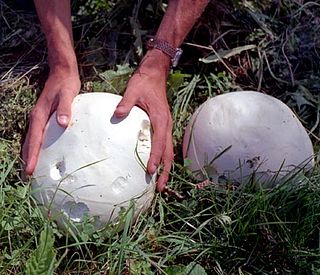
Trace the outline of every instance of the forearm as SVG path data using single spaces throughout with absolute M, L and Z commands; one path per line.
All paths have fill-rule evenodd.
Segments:
M 78 73 L 76 57 L 74 51 L 71 21 L 70 0 L 34 0 L 41 26 L 47 40 L 48 52 L 48 59 L 51 73 L 62 70 L 69 73 Z
M 156 35 L 156 38 L 166 41 L 175 47 L 179 47 L 189 32 L 196 21 L 201 15 L 210 0 L 168 0 L 168 7 Z
M 166 41 L 174 47 L 179 47 L 197 20 L 203 12 L 209 1 L 210 0 L 168 0 L 168 7 L 166 12 L 162 20 L 155 38 Z M 155 59 L 158 61 L 156 63 L 158 67 L 163 69 L 168 72 L 170 67 L 170 57 L 160 51 L 161 50 L 153 49 L 148 51 L 146 55 L 146 59 Z

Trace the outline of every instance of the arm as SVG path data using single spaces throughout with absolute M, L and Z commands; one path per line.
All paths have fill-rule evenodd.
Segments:
M 201 15 L 209 2 L 209 0 L 169 0 L 168 8 L 159 27 L 156 38 L 163 40 L 167 42 L 176 48 L 179 47 L 191 29 L 196 21 Z M 163 56 L 167 57 L 166 55 Z
M 70 0 L 55 0 L 51 1 L 39 0 L 34 0 L 41 26 L 47 40 L 48 52 L 48 58 L 50 69 L 50 73 L 56 73 L 69 72 L 74 74 L 78 74 L 77 63 L 75 53 L 74 53 L 71 21 Z
M 161 163 L 163 166 L 163 170 L 157 182 L 157 187 L 159 191 L 163 191 L 167 182 L 173 159 L 172 128 L 172 120 L 166 96 L 166 82 L 170 67 L 170 57 L 157 49 L 151 49 L 146 54 L 136 72 L 129 81 L 123 99 L 119 104 L 115 111 L 115 115 L 119 117 L 126 117 L 135 104 L 145 110 L 149 115 L 153 130 L 152 144 L 152 148 L 147 167 L 148 173 L 153 174 Z M 202 13 L 209 1 L 205 0 L 169 0 L 168 8 L 164 16 L 157 33 L 155 37 L 165 41 L 178 48 L 198 18 Z
M 63 127 L 67 127 L 71 114 L 71 104 L 73 99 L 78 93 L 80 89 L 80 83 L 76 58 L 73 47 L 73 39 L 72 34 L 70 5 L 69 0 L 35 0 L 35 4 L 42 28 L 46 38 L 48 47 L 48 57 L 50 72 L 44 88 L 35 106 L 30 114 L 29 127 L 22 152 L 26 166 L 25 171 L 26 175 L 31 175 L 35 167 L 42 141 L 45 126 L 51 114 L 57 110 L 57 122 Z

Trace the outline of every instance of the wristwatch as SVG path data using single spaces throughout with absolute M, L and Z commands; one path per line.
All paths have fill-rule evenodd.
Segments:
M 167 42 L 166 41 L 154 38 L 152 38 L 148 40 L 147 44 L 147 48 L 150 49 L 155 48 L 159 50 L 160 50 L 171 58 L 172 66 L 172 67 L 176 67 L 183 52 L 181 48 L 175 48 Z

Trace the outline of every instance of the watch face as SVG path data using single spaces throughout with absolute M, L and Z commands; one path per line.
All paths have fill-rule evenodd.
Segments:
M 184 51 L 180 48 L 177 48 L 176 51 L 174 58 L 172 60 L 172 67 L 176 67 L 178 63 L 183 52 Z

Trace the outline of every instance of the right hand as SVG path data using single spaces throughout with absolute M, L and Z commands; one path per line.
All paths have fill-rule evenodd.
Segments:
M 162 170 L 157 180 L 157 190 L 161 192 L 165 191 L 174 155 L 173 151 L 172 128 L 172 120 L 166 94 L 166 84 L 167 76 L 170 64 L 170 59 L 159 50 L 155 50 L 148 52 L 138 69 L 129 81 L 123 98 L 117 107 L 114 113 L 116 117 L 126 117 L 130 112 L 134 105 L 143 109 L 149 116 L 153 132 L 151 144 L 152 144 L 149 160 L 147 166 L 147 170 L 149 174 L 153 175 L 161 164 Z
M 25 163 L 25 175 L 32 175 L 33 172 L 37 163 L 39 153 L 42 143 L 44 131 L 46 125 L 52 113 L 56 110 L 56 117 L 58 124 L 62 127 L 66 128 L 70 122 L 71 114 L 71 105 L 74 98 L 79 92 L 81 84 L 77 73 L 69 74 L 57 73 L 50 74 L 43 90 L 36 104 L 30 113 L 29 126 L 28 130 L 22 151 L 22 156 Z

